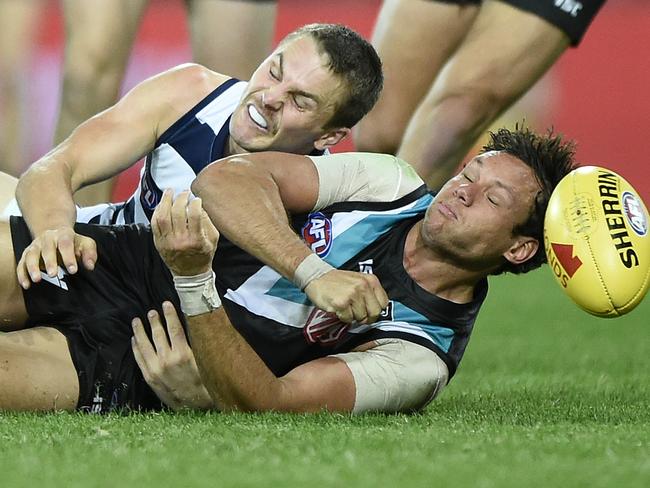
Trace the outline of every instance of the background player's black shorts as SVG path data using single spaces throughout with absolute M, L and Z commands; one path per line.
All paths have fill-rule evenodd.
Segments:
M 571 41 L 571 44 L 575 46 L 579 43 L 594 17 L 605 2 L 605 0 L 498 0 L 520 9 L 533 13 L 559 28 L 567 34 Z M 436 0 L 444 3 L 467 4 L 479 4 L 483 0 Z
M 104 226 L 77 224 L 74 228 L 78 233 L 92 237 L 97 242 L 98 260 L 94 271 L 88 272 L 81 268 L 77 274 L 64 276 L 51 282 L 44 280 L 23 292 L 29 319 L 28 326 L 44 325 L 54 327 L 65 335 L 79 379 L 79 397 L 77 408 L 84 411 L 101 412 L 116 410 L 141 410 L 160 409 L 163 405 L 145 382 L 131 350 L 131 320 L 135 317 L 145 318 L 149 309 L 161 310 L 162 301 L 169 300 L 180 310 L 171 276 L 155 249 L 148 227 L 132 225 L 128 226 Z M 23 218 L 11 217 L 11 231 L 16 261 L 20 258 L 24 249 L 32 240 Z

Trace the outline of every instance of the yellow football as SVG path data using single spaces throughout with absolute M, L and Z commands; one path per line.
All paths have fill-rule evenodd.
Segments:
M 628 313 L 642 301 L 650 285 L 650 240 L 648 211 L 638 194 L 626 180 L 612 171 L 601 167 L 587 166 L 576 169 L 563 178 L 552 194 L 545 217 L 544 230 L 545 248 L 549 265 L 557 281 L 569 297 L 578 305 L 589 313 L 603 317 L 615 317 Z

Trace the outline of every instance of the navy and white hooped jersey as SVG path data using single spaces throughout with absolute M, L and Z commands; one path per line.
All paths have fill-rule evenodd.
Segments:
M 336 316 L 315 308 L 304 293 L 291 282 L 224 239 L 220 241 L 214 263 L 218 289 L 229 317 L 234 325 L 276 375 L 283 375 L 298 365 L 320 357 L 349 351 L 361 344 L 380 338 L 400 338 L 420 344 L 436 352 L 447 364 L 451 377 L 455 372 L 467 344 L 479 309 L 487 293 L 487 281 L 483 280 L 477 287 L 473 302 L 466 304 L 457 304 L 438 297 L 422 289 L 409 276 L 403 266 L 403 250 L 408 231 L 422 217 L 433 198 L 423 186 L 392 202 L 350 202 L 334 204 L 317 212 L 293 217 L 293 227 L 320 257 L 337 268 L 376 274 L 391 300 L 379 321 L 369 325 L 348 325 L 339 321 Z
M 159 137 L 152 152 L 148 154 L 140 174 L 139 186 L 134 193 L 126 202 L 119 204 L 103 204 L 77 209 L 77 221 L 105 224 L 149 223 L 153 211 L 160 200 L 164 189 L 172 188 L 176 194 L 189 188 L 198 173 L 211 162 L 225 156 L 229 135 L 229 121 L 247 86 L 247 82 L 230 79 L 220 85 L 193 108 L 179 119 Z

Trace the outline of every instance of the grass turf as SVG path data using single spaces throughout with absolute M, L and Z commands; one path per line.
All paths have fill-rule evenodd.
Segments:
M 490 294 L 461 367 L 448 389 L 423 414 L 355 417 L 321 414 L 315 416 L 171 413 L 123 416 L 97 416 L 74 414 L 0 414 L 0 487 L 38 486 L 84 487 L 121 485 L 143 487 L 186 486 L 448 486 L 497 487 L 645 487 L 650 486 L 650 298 L 628 316 L 613 320 L 596 319 L 575 308 L 552 281 L 548 268 L 524 277 L 503 277 L 492 280 Z

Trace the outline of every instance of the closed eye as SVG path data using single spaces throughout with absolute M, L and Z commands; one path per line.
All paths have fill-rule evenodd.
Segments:
M 302 111 L 306 110 L 307 107 L 303 105 L 302 100 L 300 100 L 298 96 L 294 96 L 293 95 L 292 100 L 294 104 L 298 110 Z

